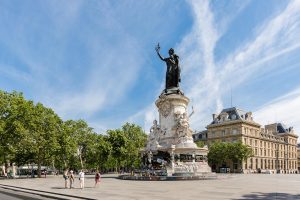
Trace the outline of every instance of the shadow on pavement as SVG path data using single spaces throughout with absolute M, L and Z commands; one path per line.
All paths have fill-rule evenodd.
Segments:
M 241 199 L 240 197 L 239 200 L 276 200 L 300 200 L 300 194 L 295 194 L 297 195 L 285 193 L 275 193 L 277 192 L 271 193 L 264 193 L 256 192 L 258 193 L 254 193 L 243 195 Z
M 51 187 L 51 189 L 64 189 L 67 190 L 71 188 L 59 187 Z M 78 190 L 76 189 L 80 190 L 80 188 L 78 187 L 73 187 L 70 189 L 74 190 Z M 86 188 L 95 188 L 93 187 L 83 187 Z
M 60 187 L 51 187 L 51 189 L 68 189 L 70 188 Z

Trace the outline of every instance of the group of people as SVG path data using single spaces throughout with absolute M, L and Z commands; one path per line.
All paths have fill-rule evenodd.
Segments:
M 65 181 L 65 188 L 68 188 L 68 181 L 69 183 L 69 189 L 74 188 L 75 176 L 74 172 L 71 170 L 65 170 L 63 176 L 63 177 Z M 78 175 L 79 180 L 80 184 L 80 189 L 84 189 L 84 186 L 85 174 L 83 170 L 81 170 Z M 95 178 L 95 183 L 94 187 L 98 186 L 97 185 L 100 181 L 101 176 L 99 172 L 100 171 L 96 171 Z

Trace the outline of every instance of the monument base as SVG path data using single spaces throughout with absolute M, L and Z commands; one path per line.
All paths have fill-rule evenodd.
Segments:
M 173 176 L 164 176 L 146 175 L 137 174 L 133 175 L 121 175 L 117 178 L 124 180 L 133 180 L 138 181 L 136 180 L 145 181 L 174 181 L 193 180 L 212 180 L 217 179 L 217 175 L 214 173 L 204 173 L 200 175 L 190 175 L 188 176 L 187 174 L 183 175 Z
M 211 169 L 208 164 L 207 159 L 208 150 L 207 147 L 203 148 L 199 148 L 193 141 L 192 132 L 193 132 L 189 126 L 189 116 L 187 112 L 187 107 L 190 100 L 177 88 L 169 88 L 160 95 L 156 103 L 159 113 L 159 124 L 155 119 L 150 131 L 146 148 L 141 151 L 143 167 L 144 172 L 153 176 L 157 176 L 178 177 L 196 177 L 211 174 Z
M 180 145 L 173 145 L 169 148 L 160 147 L 154 151 L 148 150 L 142 151 L 143 164 L 143 169 L 154 175 L 159 173 L 160 174 L 164 174 L 164 176 L 201 176 L 204 174 L 211 174 L 211 169 L 207 162 L 207 158 L 208 148 L 202 148 L 194 147 L 194 145 L 189 145 L 188 147 L 184 147 L 184 143 L 180 143 Z

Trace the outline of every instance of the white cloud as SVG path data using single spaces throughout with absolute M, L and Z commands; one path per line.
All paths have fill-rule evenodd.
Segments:
M 292 1 L 281 13 L 269 21 L 262 24 L 259 28 L 258 32 L 253 41 L 249 41 L 243 45 L 230 55 L 229 55 L 227 59 L 218 65 L 224 66 L 220 75 L 222 82 L 230 81 L 232 75 L 236 76 L 235 81 L 237 85 L 252 76 L 255 72 L 270 71 L 273 65 L 269 65 L 269 68 L 260 68 L 266 62 L 271 61 L 282 55 L 290 52 L 300 47 L 300 33 L 299 35 L 300 27 L 300 1 Z
M 263 72 L 269 71 L 271 73 L 272 67 L 276 67 L 276 65 L 268 65 L 269 68 L 265 67 L 262 69 L 263 64 L 274 60 L 276 63 L 276 58 L 288 53 L 300 47 L 300 28 L 299 24 L 300 18 L 299 14 L 300 12 L 300 1 L 294 1 L 289 4 L 286 9 L 282 11 L 279 15 L 267 22 L 261 25 L 262 28 L 257 33 L 253 41 L 248 41 L 246 44 L 242 45 L 224 61 L 216 63 L 213 60 L 209 62 L 206 61 L 202 64 L 210 65 L 212 66 L 202 66 L 211 73 L 203 73 L 203 78 L 201 78 L 197 81 L 193 81 L 194 87 L 189 95 L 194 101 L 196 108 L 200 106 L 200 111 L 196 112 L 192 123 L 196 124 L 195 128 L 202 127 L 202 128 L 211 120 L 210 117 L 213 112 L 218 111 L 223 107 L 222 99 L 222 95 L 228 93 L 229 90 L 236 85 L 246 82 L 251 77 L 252 79 L 255 75 L 259 75 L 258 71 Z M 202 38 L 213 36 L 213 39 L 217 34 L 211 34 L 214 30 L 212 25 L 208 26 L 202 23 L 199 28 L 210 33 Z M 210 40 L 210 46 L 206 45 L 198 46 L 201 48 L 205 48 L 212 51 L 216 40 Z M 234 75 L 235 79 L 235 85 L 228 85 Z M 196 63 L 188 63 L 198 66 L 200 65 Z M 212 17 L 203 17 L 205 19 L 211 19 Z M 197 38 L 191 38 L 191 40 L 197 41 Z M 210 23 L 213 24 L 212 20 Z
M 154 119 L 158 120 L 158 113 L 157 109 L 155 105 L 155 103 L 151 104 L 145 108 L 136 113 L 125 120 L 123 123 L 127 122 L 131 123 L 135 123 L 140 122 L 138 123 L 142 125 L 142 127 L 146 133 L 149 133 L 150 128 L 153 124 Z
M 193 128 L 197 130 L 202 129 L 211 121 L 211 114 L 220 111 L 223 107 L 222 96 L 228 92 L 232 87 L 246 83 L 249 79 L 267 72 L 269 73 L 277 73 L 274 69 L 276 66 L 276 59 L 293 51 L 300 47 L 300 1 L 292 1 L 276 16 L 262 23 L 257 29 L 254 38 L 247 41 L 229 55 L 223 60 L 216 63 L 214 59 L 214 49 L 217 41 L 227 29 L 228 21 L 221 20 L 220 24 L 216 20 L 214 14 L 210 8 L 209 1 L 191 1 L 190 4 L 193 11 L 194 20 L 194 24 L 191 31 L 182 41 L 177 47 L 178 53 L 182 59 L 183 88 L 185 88 L 186 95 L 191 99 L 190 105 L 194 105 L 195 113 L 191 119 L 191 124 Z M 235 77 L 235 85 L 228 84 L 233 76 Z M 245 6 L 241 6 L 237 13 L 231 16 L 236 17 Z M 218 31 L 218 27 L 222 27 L 222 31 Z M 157 112 L 155 109 L 148 112 Z M 267 62 L 271 64 L 264 66 Z M 229 21 L 234 18 L 228 18 Z M 295 101 L 290 103 L 297 103 Z
M 207 115 L 209 112 L 209 115 L 222 107 L 222 103 L 219 89 L 219 81 L 217 77 L 216 67 L 214 57 L 214 50 L 216 43 L 221 35 L 217 28 L 217 24 L 216 23 L 208 1 L 191 1 L 191 7 L 193 11 L 194 19 L 194 24 L 191 33 L 188 34 L 178 46 L 179 52 L 181 53 L 183 73 L 183 82 L 185 82 L 182 87 L 186 88 L 186 94 L 191 100 L 190 105 L 194 105 L 195 113 L 191 119 L 191 123 L 196 129 L 204 123 L 208 123 Z
M 34 96 L 34 100 L 42 102 L 47 106 L 52 107 L 58 114 L 64 118 L 86 118 L 107 107 L 121 100 L 135 82 L 140 68 L 142 66 L 143 58 L 140 54 L 141 48 L 135 38 L 131 36 L 123 26 L 114 16 L 118 14 L 111 10 L 103 10 L 99 13 L 97 7 L 103 9 L 104 5 L 92 2 L 92 6 L 93 10 L 85 14 L 85 18 L 80 18 L 83 12 L 87 12 L 85 9 L 89 8 L 88 2 L 78 1 L 73 2 L 72 5 L 66 4 L 61 4 L 56 1 L 52 1 L 45 7 L 41 6 L 44 12 L 40 21 L 35 19 L 31 24 L 31 14 L 18 18 L 21 25 L 13 28 L 11 37 L 16 39 L 3 41 L 10 50 L 19 59 L 29 72 L 30 76 L 15 70 L 11 67 L 0 68 L 0 71 L 4 71 L 11 78 L 26 78 Z M 73 55 L 78 55 L 78 51 L 85 55 L 80 58 L 85 61 L 75 63 L 79 66 L 73 66 Z M 34 45 L 40 48 L 33 48 L 30 42 L 25 36 L 32 34 L 32 31 L 37 36 Z M 113 33 L 112 39 L 108 39 L 100 33 L 108 34 Z M 83 25 L 82 31 L 74 33 L 78 25 Z M 78 44 L 80 48 L 76 49 L 70 49 L 74 43 Z M 107 27 L 102 27 L 105 20 Z M 94 15 L 89 19 L 87 15 Z M 70 42 L 70 37 L 75 40 Z M 46 21 L 49 25 L 44 25 Z M 112 40 L 115 44 L 110 44 Z M 92 26 L 92 29 L 86 29 Z M 19 31 L 13 31 L 15 28 Z M 106 16 L 104 20 L 102 16 Z
M 264 125 L 277 122 L 281 122 L 287 125 L 288 126 L 293 126 L 295 131 L 299 136 L 300 134 L 300 118 L 299 114 L 300 106 L 300 86 L 292 91 L 280 97 L 269 102 L 262 106 L 258 110 L 254 112 L 254 116 L 255 118 L 254 120 L 263 125 Z

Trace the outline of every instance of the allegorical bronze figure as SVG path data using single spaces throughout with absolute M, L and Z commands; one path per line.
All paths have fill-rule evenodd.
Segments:
M 169 49 L 169 57 L 167 58 L 163 58 L 160 53 L 160 49 L 159 42 L 155 49 L 159 57 L 162 61 L 166 62 L 167 68 L 166 74 L 165 93 L 172 93 L 176 92 L 177 93 L 181 93 L 180 89 L 179 88 L 179 82 L 181 82 L 180 73 L 179 56 L 174 53 L 174 49 L 173 48 Z

